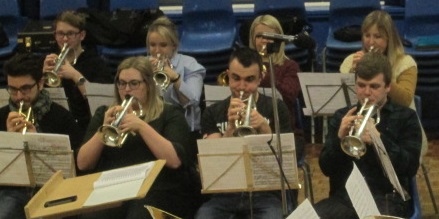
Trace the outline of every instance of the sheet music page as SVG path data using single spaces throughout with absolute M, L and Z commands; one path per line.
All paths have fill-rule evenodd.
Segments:
M 406 201 L 410 199 L 410 195 L 408 193 L 401 185 L 394 169 L 385 147 L 383 143 L 380 138 L 379 138 L 377 133 L 372 133 L 372 131 L 370 136 L 371 136 L 374 143 L 375 152 L 376 152 L 381 163 L 385 173 L 387 177 L 393 186 L 396 190 L 401 196 L 404 201 Z M 369 130 L 375 130 L 377 129 L 370 129 L 369 127 Z M 368 125 L 370 125 L 369 122 Z
M 85 84 L 87 92 L 86 95 L 88 99 L 90 107 L 91 114 L 93 115 L 98 107 L 104 105 L 109 106 L 113 104 L 114 100 L 114 85 L 112 84 L 107 84 L 93 83 L 87 82 Z
M 287 218 L 285 219 L 305 219 L 303 218 L 310 219 L 318 219 L 320 218 L 316 212 L 312 205 L 308 199 L 305 199 Z
M 30 180 L 27 167 L 24 151 L 23 141 L 24 137 L 21 133 L 0 131 L 0 136 L 0 185 L 30 185 Z
M 136 197 L 139 190 L 148 174 L 155 164 L 155 161 L 145 163 L 116 169 L 102 172 L 102 174 L 97 181 L 94 182 L 94 189 L 86 201 L 83 206 L 91 206 Z
M 199 152 L 198 157 L 202 182 L 203 192 L 223 192 L 254 191 L 277 190 L 281 188 L 281 179 L 279 166 L 273 153 L 266 142 L 271 139 L 272 135 L 251 135 L 253 136 L 210 139 L 202 139 L 198 140 L 198 146 Z M 293 133 L 281 134 L 281 141 L 283 156 L 283 169 L 287 179 L 291 188 L 298 188 L 298 177 L 294 146 L 294 137 Z M 277 154 L 276 142 L 274 140 L 272 144 Z
M 348 93 L 350 101 L 354 105 L 357 101 L 357 99 L 354 88 L 355 82 L 354 74 L 323 73 L 298 73 L 302 91 L 303 93 L 306 107 L 304 110 L 305 115 L 310 115 L 314 114 L 319 115 L 331 115 L 338 109 L 346 106 L 346 101 L 345 96 L 341 87 L 342 81 L 348 85 Z
M 262 135 L 253 135 L 245 136 L 251 155 L 251 165 L 253 177 L 254 187 L 260 189 L 270 189 L 277 185 L 280 187 L 281 177 L 278 163 L 275 156 L 271 150 L 267 142 L 273 137 L 271 144 L 277 154 L 276 135 L 266 134 Z M 281 134 L 282 158 L 283 167 L 282 168 L 291 187 L 296 188 L 299 182 L 298 181 L 297 164 L 295 155 L 294 134 L 290 133 L 286 134 Z
M 348 178 L 345 186 L 352 203 L 356 211 L 359 218 L 363 218 L 367 216 L 373 215 L 376 216 L 381 215 L 371 193 L 365 180 L 363 176 L 354 162 L 353 164 L 353 170 Z
M 76 176 L 73 155 L 70 145 L 69 136 L 60 134 L 34 133 L 27 133 L 24 137 L 24 141 L 26 142 L 29 148 L 32 167 L 35 179 L 37 185 L 42 185 L 58 170 L 62 170 L 64 178 L 68 178 Z
M 202 178 L 202 184 L 203 190 L 211 189 L 220 190 L 229 190 L 230 188 L 241 189 L 246 189 L 247 187 L 246 181 L 245 170 L 243 155 L 243 150 L 242 146 L 245 142 L 243 138 L 235 137 L 231 137 L 229 138 L 199 139 L 197 142 L 199 153 L 198 157 L 200 166 L 200 171 Z
M 59 104 L 65 108 L 65 109 L 69 110 L 69 108 L 66 95 L 65 94 L 64 88 L 60 87 L 52 87 L 48 88 L 45 88 L 49 93 L 51 99 L 55 102 Z

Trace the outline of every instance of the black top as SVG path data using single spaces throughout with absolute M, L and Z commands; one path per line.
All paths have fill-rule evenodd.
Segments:
M 81 73 L 89 82 L 100 83 L 113 83 L 113 78 L 111 73 L 102 59 L 97 53 L 94 49 L 89 48 L 85 48 L 78 58 L 76 64 L 72 66 Z M 86 129 L 91 117 L 90 107 L 88 101 L 79 90 L 76 85 L 76 81 L 70 80 L 62 80 L 62 86 L 68 99 L 69 108 L 81 129 L 83 133 Z
M 227 115 L 228 109 L 230 102 L 230 95 L 229 97 L 206 108 L 202 116 L 201 124 L 202 128 L 202 134 L 209 134 L 218 133 L 224 134 L 227 127 L 227 123 L 228 119 Z M 274 134 L 275 129 L 274 124 L 274 116 L 273 109 L 272 98 L 259 93 L 259 97 L 256 103 L 256 107 L 258 112 L 267 119 L 271 128 Z M 287 133 L 292 132 L 292 128 L 290 124 L 290 115 L 288 109 L 286 105 L 282 100 L 277 100 L 279 119 L 280 129 L 280 133 Z
M 354 161 L 364 177 L 373 195 L 374 196 L 392 193 L 393 187 L 390 182 L 384 174 L 383 169 L 380 162 L 371 146 L 367 146 L 367 153 L 359 159 L 354 158 L 347 155 L 343 152 L 340 146 L 340 140 L 337 136 L 341 121 L 349 109 L 348 107 L 336 111 L 329 123 L 328 132 L 325 143 L 320 155 L 319 162 L 320 167 L 323 173 L 330 178 L 330 196 L 337 195 L 349 201 L 345 187 L 346 181 L 352 170 Z M 380 112 L 381 121 L 376 127 L 380 133 L 380 137 L 386 149 L 402 187 L 407 191 L 409 191 L 410 180 L 414 177 L 418 170 L 421 145 L 421 131 L 419 122 L 415 110 L 392 103 L 389 100 L 382 108 Z M 356 109 L 360 109 L 360 104 Z
M 80 145 L 81 140 L 82 136 L 80 134 L 78 126 L 70 112 L 60 105 L 54 102 L 53 101 L 50 107 L 50 111 L 44 115 L 41 121 L 37 121 L 42 133 L 46 133 L 63 134 L 69 135 L 70 142 L 72 150 L 76 150 Z M 9 105 L 7 105 L 0 108 L 0 131 L 7 131 L 6 123 L 7 117 L 10 112 Z

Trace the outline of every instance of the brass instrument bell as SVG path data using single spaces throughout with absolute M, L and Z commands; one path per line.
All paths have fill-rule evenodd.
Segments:
M 157 57 L 158 61 L 154 69 L 154 72 L 153 79 L 156 85 L 157 86 L 162 90 L 166 90 L 170 83 L 170 79 L 168 75 L 164 72 L 164 67 L 166 63 L 167 59 L 165 56 L 161 56 L 161 54 L 157 54 Z
M 135 100 L 134 96 L 131 96 L 127 95 L 127 96 L 123 101 L 121 105 L 123 107 L 122 111 L 118 112 L 116 115 L 116 119 L 109 125 L 104 125 L 100 127 L 98 131 L 103 134 L 102 135 L 102 140 L 105 145 L 112 147 L 122 147 L 128 135 L 129 134 L 125 132 L 121 132 L 119 128 L 120 123 L 125 115 L 126 115 L 128 108 L 133 104 L 131 103 Z M 137 111 L 133 110 L 134 114 L 139 117 L 143 117 L 144 116 L 143 109 L 139 101 L 136 101 L 139 109 Z
M 53 70 L 52 71 L 44 72 L 45 84 L 50 87 L 59 87 L 61 83 L 61 79 L 58 74 L 59 69 L 62 65 L 67 55 L 70 50 L 67 43 L 64 43 L 63 48 L 62 48 L 60 53 L 56 59 L 55 60 L 55 66 Z
M 250 126 L 250 114 L 252 109 L 256 109 L 255 108 L 256 105 L 254 101 L 253 94 L 250 94 L 248 98 L 242 101 L 246 102 L 246 104 L 245 111 L 239 111 L 238 114 L 242 119 L 235 120 L 235 130 L 233 134 L 235 136 L 243 137 L 244 136 L 255 134 L 257 133 L 255 129 L 254 128 Z M 240 90 L 240 99 L 242 100 L 244 92 Z

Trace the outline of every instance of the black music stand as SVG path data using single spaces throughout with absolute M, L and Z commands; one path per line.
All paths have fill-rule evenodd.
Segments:
M 355 74 L 325 73 L 298 73 L 298 75 L 306 107 L 303 110 L 304 114 L 311 117 L 312 139 L 312 143 L 316 142 L 314 137 L 315 133 L 314 118 L 318 116 L 324 116 L 323 139 L 326 133 L 326 117 L 333 115 L 335 111 L 343 107 L 353 105 L 357 103 L 357 99 L 354 87 L 355 85 Z

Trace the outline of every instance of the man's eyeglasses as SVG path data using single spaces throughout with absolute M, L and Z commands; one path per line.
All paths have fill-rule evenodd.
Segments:
M 20 88 L 17 88 L 10 86 L 7 87 L 7 91 L 12 95 L 14 95 L 18 94 L 18 90 L 19 91 L 24 95 L 29 94 L 33 87 L 35 87 L 36 84 L 37 86 L 37 82 L 33 83 L 35 84 L 29 85 L 29 84 L 21 86 Z
M 81 32 L 75 32 L 71 31 L 67 32 L 56 31 L 55 33 L 55 37 L 57 38 L 61 38 L 59 39 L 66 37 L 69 39 L 73 38 L 75 36 Z
M 116 82 L 118 89 L 122 90 L 126 88 L 127 84 L 131 90 L 135 90 L 135 89 L 139 88 L 140 84 L 141 83 L 145 81 L 139 80 L 132 80 L 128 82 L 121 80 L 119 80 Z

